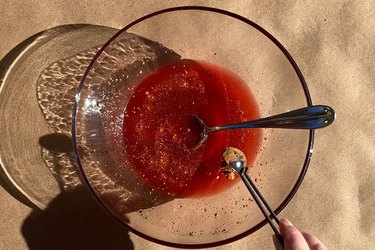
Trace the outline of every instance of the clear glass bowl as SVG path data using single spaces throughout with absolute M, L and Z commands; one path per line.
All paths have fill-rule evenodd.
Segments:
M 108 41 L 97 54 L 89 66 L 77 92 L 73 121 L 73 132 L 75 149 L 84 178 L 100 202 L 112 215 L 125 224 L 134 232 L 146 238 L 166 245 L 184 247 L 205 247 L 223 244 L 236 240 L 252 233 L 266 224 L 263 216 L 242 182 L 238 182 L 234 187 L 212 196 L 197 198 L 176 198 L 157 193 L 144 184 L 134 171 L 127 165 L 122 134 L 124 111 L 134 89 L 142 78 L 154 70 L 182 58 L 212 62 L 229 70 L 243 79 L 255 95 L 262 116 L 272 115 L 307 106 L 312 104 L 308 89 L 301 73 L 293 59 L 283 46 L 271 35 L 258 25 L 238 15 L 222 10 L 205 7 L 177 7 L 156 12 L 138 19 L 127 26 Z M 300 185 L 307 169 L 313 146 L 313 131 L 297 130 L 264 129 L 262 144 L 256 160 L 249 171 L 271 206 L 279 213 L 291 199 Z M 119 79 L 127 79 L 120 84 Z

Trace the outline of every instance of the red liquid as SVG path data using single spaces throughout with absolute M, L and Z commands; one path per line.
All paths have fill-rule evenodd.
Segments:
M 236 180 L 230 181 L 221 173 L 222 151 L 229 146 L 238 148 L 245 153 L 249 165 L 254 161 L 260 142 L 261 133 L 259 129 L 231 130 L 216 132 L 209 135 L 207 141 L 200 147 L 194 150 L 194 146 L 199 140 L 199 127 L 190 114 L 197 114 L 208 126 L 240 122 L 260 118 L 259 111 L 254 98 L 246 85 L 237 77 L 222 68 L 203 62 L 184 60 L 177 64 L 168 66 L 152 73 L 138 85 L 126 108 L 124 122 L 124 133 L 125 151 L 137 173 L 148 183 L 158 189 L 177 196 L 196 196 L 209 195 L 227 188 L 234 184 Z

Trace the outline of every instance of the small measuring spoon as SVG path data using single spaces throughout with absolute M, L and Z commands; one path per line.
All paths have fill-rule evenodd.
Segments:
M 200 146 L 207 140 L 208 134 L 214 132 L 218 131 L 231 129 L 252 128 L 273 128 L 296 129 L 313 129 L 322 128 L 327 126 L 331 124 L 335 119 L 335 114 L 334 110 L 330 107 L 323 105 L 315 105 L 291 111 L 277 115 L 259 119 L 257 120 L 242 122 L 240 123 L 217 126 L 210 127 L 206 125 L 202 119 L 195 115 L 193 115 L 197 120 L 201 128 L 200 136 L 200 140 L 195 147 L 196 148 Z
M 230 147 L 224 150 L 223 154 L 223 158 L 227 165 L 233 170 L 238 173 L 260 209 L 273 230 L 282 246 L 284 240 L 278 229 L 278 226 L 273 223 L 272 219 L 274 219 L 278 225 L 279 224 L 279 220 L 277 216 L 267 202 L 247 173 L 246 158 L 242 151 L 236 148 Z

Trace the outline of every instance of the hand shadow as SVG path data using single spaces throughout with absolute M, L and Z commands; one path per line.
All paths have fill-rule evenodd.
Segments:
M 34 210 L 23 223 L 22 229 L 22 233 L 27 242 L 29 249 L 65 249 L 134 249 L 133 244 L 129 237 L 129 233 L 125 226 L 121 224 L 104 211 L 85 187 L 82 186 L 70 191 L 63 192 L 52 201 L 45 210 Z
M 82 185 L 78 185 L 73 188 L 62 190 L 62 192 L 51 201 L 45 210 L 36 209 L 27 217 L 22 226 L 22 233 L 30 249 L 116 249 L 134 249 L 131 241 L 129 237 L 129 232 L 125 226 L 117 221 L 106 212 L 95 199 L 86 186 Z M 62 134 L 55 133 L 43 136 L 38 140 L 41 147 L 50 151 L 52 155 L 60 153 L 72 154 L 72 142 L 69 136 Z M 57 162 L 54 162 L 55 172 L 68 166 L 61 165 Z M 57 178 L 58 183 L 64 180 Z M 60 183 L 61 187 L 65 183 Z M 68 160 L 73 162 L 73 159 Z

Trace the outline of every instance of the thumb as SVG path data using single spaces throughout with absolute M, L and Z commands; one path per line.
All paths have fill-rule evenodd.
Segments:
M 302 234 L 291 222 L 286 219 L 281 219 L 280 222 L 279 226 L 281 235 L 284 237 L 284 248 L 287 250 L 308 250 L 310 249 L 305 239 Z

